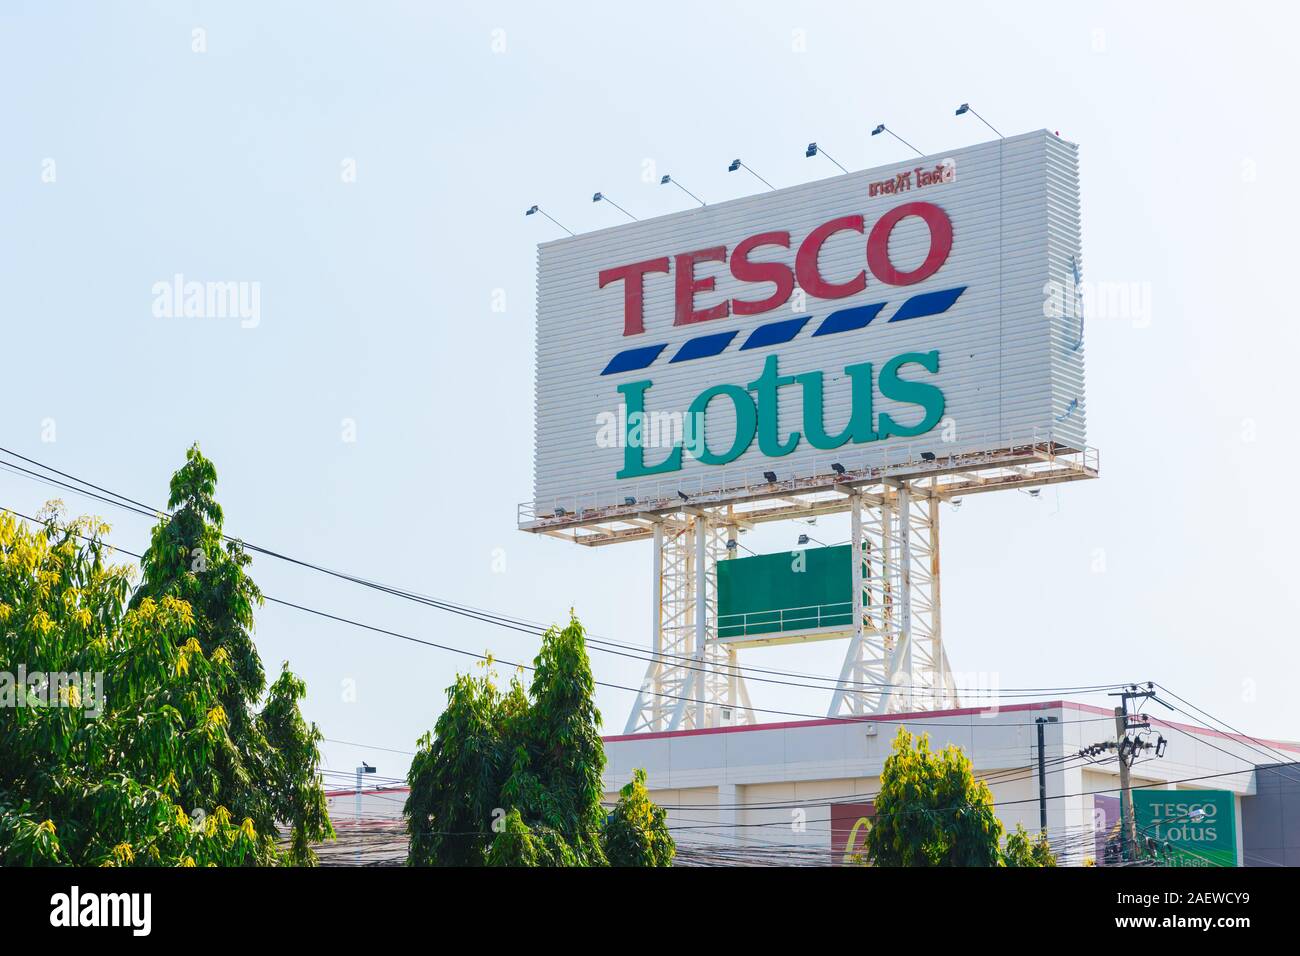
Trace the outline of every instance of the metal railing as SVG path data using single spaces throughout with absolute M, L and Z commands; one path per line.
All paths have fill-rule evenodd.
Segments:
M 1099 470 L 1099 451 L 1091 446 L 1067 453 L 1059 452 L 1051 430 L 1037 427 L 1027 432 L 983 436 L 954 441 L 940 453 L 933 439 L 880 446 L 871 445 L 813 457 L 791 467 L 772 462 L 741 468 L 713 468 L 689 475 L 678 473 L 675 477 L 648 481 L 610 484 L 518 504 L 517 521 L 520 527 L 547 520 L 575 518 L 581 520 L 607 513 L 625 513 L 662 506 L 666 502 L 680 502 L 684 494 L 690 503 L 701 505 L 768 488 L 798 490 L 802 485 L 886 477 L 897 474 L 922 475 L 951 468 L 959 458 L 963 467 L 978 467 L 982 457 L 994 466 L 996 457 L 1022 448 L 1040 458 L 1080 472 Z M 777 483 L 769 482 L 765 473 L 779 469 Z M 831 464 L 837 464 L 845 470 L 843 476 Z
M 852 602 L 839 602 L 830 604 L 719 615 L 717 629 L 718 639 L 776 634 L 789 631 L 798 631 L 834 627 L 848 627 L 852 625 Z

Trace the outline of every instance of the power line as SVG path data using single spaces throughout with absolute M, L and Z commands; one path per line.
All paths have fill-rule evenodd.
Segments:
M 454 603 L 353 575 L 275 551 L 223 533 L 222 538 L 247 550 L 284 561 L 393 596 L 520 632 L 539 636 L 547 630 L 540 625 L 497 613 Z M 172 516 L 166 512 L 8 449 L 0 446 L 0 451 L 94 490 L 90 491 L 59 481 L 10 463 L 1 463 L 29 477 L 156 520 L 170 520 Z M 805 676 L 825 683 L 817 684 L 795 681 L 784 681 L 752 676 L 746 679 L 822 691 L 833 690 L 844 685 L 884 690 L 911 686 L 883 682 L 842 680 L 828 675 L 810 675 L 729 663 L 703 667 L 688 663 L 680 665 L 686 669 L 708 671 L 745 671 L 791 677 Z M 1121 685 L 1106 684 L 1065 687 L 1012 688 L 962 691 L 963 696 L 994 697 L 1034 696 L 1043 693 L 1088 693 L 1105 691 Z M 667 657 L 683 661 L 698 661 L 694 656 L 651 651 L 632 645 L 588 635 L 594 650 L 644 661 L 653 661 Z M 625 653 L 601 646 L 632 648 L 637 653 Z
M 1187 730 L 1165 721 L 1160 721 L 1160 725 L 1189 737 L 1210 748 L 1248 764 L 1253 767 L 1258 766 L 1244 756 L 1221 747 L 1200 735 L 1195 736 Z M 1157 701 L 1167 706 L 1213 733 L 1223 733 L 1202 720 L 1198 719 L 1185 710 L 1169 704 L 1157 697 Z M 1250 745 L 1241 740 L 1235 741 L 1251 751 L 1276 761 L 1279 756 L 1284 756 L 1279 752 L 1271 749 L 1264 750 Z M 1283 767 L 1294 762 L 1292 758 L 1278 761 L 1278 773 L 1294 783 L 1300 783 L 1300 778 L 1284 772 Z M 1257 740 L 1234 730 L 1236 735 L 1253 741 Z M 1171 696 L 1177 696 L 1162 685 L 1158 685 Z M 1183 701 L 1195 709 L 1200 710 L 1189 702 Z
M 355 747 L 368 750 L 372 750 L 410 756 L 415 756 L 416 752 L 385 747 L 376 745 L 359 743 L 326 737 L 321 737 L 324 741 L 337 744 Z M 340 773 L 347 773 L 347 771 L 340 771 Z
M 1175 783 L 1197 782 L 1250 773 L 1250 769 L 1193 776 L 1133 785 L 1132 790 L 1162 788 Z M 929 813 L 953 812 L 971 808 L 973 804 L 962 804 L 955 806 L 932 808 L 909 808 L 892 811 L 877 811 L 877 816 L 884 814 Z M 1048 799 L 1055 800 L 1119 792 L 1120 787 L 1115 787 L 1049 795 Z M 993 808 L 1037 803 L 1039 797 L 1033 797 L 990 802 L 986 807 Z M 696 804 L 676 807 L 663 805 L 663 809 L 678 809 L 695 810 L 708 809 L 711 805 Z M 819 797 L 804 801 L 805 805 L 816 805 L 834 798 Z M 879 793 L 851 795 L 860 800 L 869 799 Z M 791 807 L 751 807 L 746 809 L 794 809 Z
M 247 543 L 228 535 L 223 535 L 224 539 L 252 551 L 282 560 L 386 593 L 473 618 L 488 623 L 536 636 L 546 632 L 540 625 L 529 624 L 507 616 L 445 602 L 423 595 L 392 587 L 328 568 L 265 548 Z M 0 465 L 47 484 L 51 484 L 154 519 L 164 518 L 170 520 L 171 516 L 142 502 L 43 463 L 1 446 L 0 451 L 104 494 L 93 494 L 75 486 L 55 480 L 7 462 L 0 462 Z M 799 675 L 793 672 L 754 668 L 742 668 L 737 665 L 737 669 L 758 670 L 762 672 L 790 676 L 812 676 L 816 679 L 830 682 L 828 686 L 823 686 L 794 681 L 782 681 L 756 677 L 749 678 L 756 681 L 819 690 L 833 689 L 843 683 L 829 676 Z M 399 633 L 377 628 L 290 602 L 268 597 L 273 602 L 361 627 L 365 627 L 408 640 L 419 640 Z M 1007 689 L 1006 694 L 1035 692 L 1098 691 L 1119 685 L 1084 685 L 1072 687 Z M 1227 727 L 1235 734 L 1257 743 L 1262 742 L 1233 728 L 1175 694 L 1168 688 L 1160 685 L 1167 693 Z M 645 661 L 654 661 L 656 656 L 651 650 L 650 657 L 635 653 L 625 653 L 597 646 L 592 649 Z M 751 710 L 790 716 L 810 717 L 822 720 L 822 716 L 757 708 Z M 419 642 L 457 653 L 465 653 L 484 660 L 486 655 L 479 655 L 456 648 L 425 641 Z M 634 646 L 605 640 L 594 635 L 588 635 L 589 643 L 628 647 Z M 1257 748 L 1250 748 L 1266 756 L 1274 757 L 1285 756 L 1270 747 L 1267 751 Z M 1166 705 L 1212 730 L 1214 729 L 1180 708 L 1170 705 Z M 904 685 L 893 685 L 871 682 L 862 682 L 867 686 L 883 688 Z M 662 696 L 693 702 L 700 702 L 691 698 L 679 698 L 672 695 L 658 694 Z M 138 559 L 143 557 L 123 549 L 117 549 Z M 605 685 L 619 689 L 632 690 L 622 685 Z M 668 655 L 690 660 L 695 658 L 682 655 Z M 40 522 L 25 515 L 19 515 L 30 521 Z M 942 726 L 937 722 L 930 722 L 929 726 Z M 696 667 L 691 669 L 708 670 Z
M 287 555 L 223 533 L 222 538 L 245 549 L 400 598 L 520 632 L 540 636 L 547 630 L 543 625 L 482 609 L 450 602 L 412 591 L 384 584 Z M 171 520 L 171 514 L 0 446 L 0 451 L 104 494 L 99 494 L 59 481 L 10 463 L 0 463 L 29 477 L 155 520 Z M 878 689 L 906 688 L 911 685 L 869 681 L 842 680 L 828 675 L 815 675 L 721 662 L 703 669 L 696 664 L 687 663 L 678 665 L 690 670 L 746 671 L 788 677 L 805 677 L 824 682 L 824 685 L 749 677 L 754 681 L 797 686 L 820 691 L 833 691 L 842 685 Z M 694 655 L 652 651 L 630 644 L 588 635 L 589 642 L 596 650 L 644 661 L 668 658 L 689 662 L 698 662 Z M 1042 693 L 1089 693 L 1106 691 L 1120 684 L 966 690 L 961 695 L 969 697 L 1035 696 Z M 629 654 L 607 649 L 601 645 L 628 648 L 638 653 Z
M 306 606 L 267 595 L 266 600 L 302 611 L 361 628 L 440 649 L 484 660 L 490 659 L 489 655 L 480 654 L 451 646 L 429 641 L 387 629 L 378 627 Z M 766 708 L 751 708 L 757 712 L 771 713 L 783 716 L 796 716 L 815 719 L 822 719 L 820 715 L 815 715 L 797 712 L 775 710 Z M 924 716 L 892 717 L 882 715 L 877 717 L 856 719 L 866 719 L 876 722 L 894 722 L 912 720 L 924 720 Z M 594 681 L 599 685 L 634 692 L 636 688 L 600 681 Z M 530 666 L 502 659 L 498 659 L 505 665 L 520 667 L 529 670 L 533 670 Z M 1246 761 L 1240 755 L 1234 754 L 1206 741 L 1202 741 L 1212 748 Z M 698 703 L 698 699 L 664 694 L 664 697 Z M 40 524 L 39 520 L 18 512 L 6 509 L 28 521 Z M 389 750 L 394 752 L 413 756 L 412 752 L 374 746 L 372 749 Z M 1091 718 L 1067 722 L 1072 723 L 1092 722 L 1110 719 L 1109 718 Z M 124 549 L 117 548 L 123 553 L 141 560 L 143 556 Z M 945 726 L 952 725 L 938 721 L 927 721 L 925 726 Z M 969 727 L 973 728 L 979 726 L 966 723 L 960 723 L 955 726 Z M 1018 725 L 996 724 L 989 726 L 999 728 Z M 344 741 L 337 742 L 353 746 L 367 746 Z M 851 720 L 856 718 L 839 718 L 846 720 Z M 84 534 L 77 537 L 85 538 Z M 1177 696 L 1170 691 L 1171 696 Z M 856 795 L 846 795 L 851 797 Z
M 670 831 L 681 832 L 771 828 L 775 826 L 788 826 L 787 821 L 770 821 L 751 823 L 735 823 L 700 821 L 703 825 L 669 826 Z M 1246 770 L 1201 775 L 1145 784 L 1134 785 L 1131 789 L 1147 789 L 1167 786 L 1171 784 L 1203 781 L 1250 772 Z M 931 813 L 954 812 L 968 808 L 969 804 L 943 808 L 911 808 L 894 811 L 877 811 L 876 816 L 912 813 Z M 1118 792 L 1123 788 L 1116 787 L 1053 795 L 1048 799 L 1060 799 Z M 1066 853 L 1094 841 L 1082 835 L 1059 841 Z M 724 805 L 695 805 L 679 806 L 659 805 L 666 810 L 706 811 L 724 808 Z M 986 805 L 990 809 L 1036 802 L 1038 798 L 994 801 Z M 834 797 L 817 797 L 812 800 L 802 801 L 806 805 L 834 801 Z M 758 805 L 743 805 L 748 809 L 792 809 L 789 807 L 778 807 Z M 854 794 L 849 796 L 861 800 L 873 799 L 879 794 Z M 375 794 L 376 798 L 397 802 L 396 798 Z M 453 835 L 483 835 L 481 830 Z M 825 848 L 810 847 L 814 852 L 825 853 Z M 735 849 L 743 851 L 754 847 L 725 848 L 718 849 Z M 729 809 L 741 805 L 725 805 Z M 1136 865 L 1142 865 L 1142 861 L 1132 861 Z
M 1282 757 L 1281 763 L 1292 763 L 1295 755 L 1287 755 L 1270 746 L 1268 742 L 1244 733 L 1212 715 L 1176 694 L 1164 684 L 1155 683 L 1161 690 L 1195 710 L 1211 720 L 1224 726 L 1235 735 L 1261 745 L 1264 749 L 1250 748 L 1265 756 Z M 1199 720 L 1180 708 L 1170 705 L 1164 701 L 1159 701 L 1174 710 L 1181 713 L 1211 730 L 1215 729 L 1203 721 Z
M 488 659 L 487 655 L 483 655 L 457 648 L 439 644 L 413 637 L 383 628 L 380 628 L 347 618 L 341 616 L 335 615 L 302 605 L 286 601 L 267 596 L 268 600 L 306 612 L 319 615 L 333 620 L 338 621 L 369 630 L 420 643 L 457 653 L 481 659 Z M 1234 776 L 1241 773 L 1251 772 L 1246 770 L 1242 770 L 1216 774 L 1211 774 L 1182 778 L 1170 781 L 1164 781 L 1136 786 L 1132 789 L 1144 789 L 1149 787 L 1166 786 L 1172 783 L 1178 783 L 1214 779 L 1225 776 Z M 1115 792 L 1118 788 L 1104 788 L 1099 790 L 1085 791 L 1079 794 L 1061 794 L 1052 796 L 1051 799 L 1057 799 L 1070 796 L 1084 796 L 1092 794 Z M 1002 806 L 1016 805 L 1024 803 L 1034 802 L 1033 798 L 1025 800 L 1015 800 L 995 802 L 989 805 L 993 807 Z M 788 716 L 820 716 L 818 715 L 799 714 L 792 712 L 771 710 L 760 708 L 752 708 L 757 711 L 780 714 Z M 1187 704 L 1212 719 L 1218 720 L 1204 711 L 1182 698 L 1162 686 L 1170 695 Z M 636 688 L 626 687 L 622 685 L 612 684 L 606 682 L 596 681 L 595 683 L 602 685 L 630 691 L 638 690 Z M 1259 748 L 1251 747 L 1255 752 L 1267 756 L 1275 757 L 1280 754 L 1276 751 L 1268 752 Z M 1208 744 L 1213 748 L 1236 757 L 1249 764 L 1249 761 L 1237 754 L 1233 754 L 1213 744 Z M 529 670 L 534 669 L 522 664 L 517 664 L 502 659 L 501 663 Z M 748 824 L 717 824 L 710 829 L 719 829 L 725 826 L 751 826 Z M 42 523 L 35 519 L 31 518 L 18 512 L 11 512 L 29 521 L 33 521 L 39 524 Z M 141 560 L 142 555 L 134 554 L 124 549 L 116 549 Z M 1234 729 L 1234 733 L 1253 741 L 1257 738 L 1250 737 Z M 673 695 L 659 695 L 695 702 L 699 702 L 692 698 L 678 698 Z M 1190 717 L 1192 716 L 1180 708 L 1174 707 L 1173 708 Z M 1295 761 L 1281 761 L 1288 766 L 1294 765 Z M 868 795 L 859 795 L 855 794 L 850 796 L 860 799 Z M 304 564 L 304 566 L 315 567 L 304 562 L 294 562 Z M 923 719 L 923 715 L 919 718 L 913 714 L 912 719 Z M 343 772 L 326 771 L 332 773 L 336 773 L 344 776 Z M 961 808 L 946 808 L 949 810 L 955 810 Z M 921 812 L 942 812 L 927 810 Z M 758 808 L 752 804 L 750 808 Z M 966 723 L 961 726 L 971 726 Z M 910 811 L 895 811 L 898 812 L 912 812 Z M 819 798 L 819 802 L 823 799 L 828 798 Z M 761 824 L 754 824 L 755 827 Z M 69 489 L 76 491 L 79 489 Z M 78 537 L 86 537 L 84 536 L 78 535 Z M 806 803 L 809 801 L 802 801 Z
M 488 659 L 488 655 L 482 655 L 446 645 L 443 645 L 402 634 L 401 633 L 382 628 L 378 628 L 372 625 L 335 615 L 302 605 L 267 596 L 267 600 L 297 609 L 305 612 L 314 614 L 334 620 L 399 638 L 424 644 L 455 653 L 463 654 L 484 660 Z M 792 716 L 811 717 L 815 719 L 820 719 L 820 715 L 814 715 L 785 711 L 779 711 L 763 708 L 752 708 L 757 712 L 773 713 L 785 716 Z M 1248 764 L 1250 763 L 1238 754 L 1234 754 L 1207 741 L 1202 741 L 1214 749 L 1219 750 L 1224 753 L 1242 760 Z M 614 688 L 631 691 L 636 689 L 620 685 L 600 681 L 596 681 L 597 684 Z M 38 520 L 22 514 L 18 512 L 11 512 L 16 515 L 30 521 L 40 524 Z M 692 702 L 698 702 L 698 700 L 693 698 L 682 698 L 675 695 L 666 695 L 661 696 L 685 700 Z M 517 664 L 513 662 L 502 660 L 502 664 L 508 664 L 530 670 L 533 669 L 521 664 Z M 123 549 L 117 549 L 140 560 L 142 556 Z M 909 718 L 905 717 L 894 718 L 894 720 L 905 720 L 910 719 L 914 720 L 925 719 L 922 717 L 913 716 Z M 927 726 L 942 726 L 945 725 L 937 721 L 927 722 Z M 1276 756 L 1278 753 L 1269 754 L 1257 748 L 1251 748 L 1262 754 L 1269 756 Z M 413 755 L 408 751 L 392 750 L 392 752 Z M 341 741 L 339 742 L 353 746 L 362 746 L 351 742 Z M 879 717 L 874 719 L 880 721 L 889 721 L 888 717 Z M 1177 698 L 1194 707 L 1196 706 L 1180 697 Z M 1012 725 L 1000 724 L 991 726 L 1005 727 Z M 1173 707 L 1180 712 L 1185 714 L 1187 713 L 1180 708 Z M 971 725 L 963 723 L 958 726 L 970 727 Z M 1168 691 L 1171 696 L 1178 697 L 1172 691 Z M 850 798 L 859 796 L 860 795 L 845 795 Z M 376 747 L 373 749 L 382 749 L 389 750 L 392 748 L 382 748 Z M 996 776 L 988 779 L 996 781 Z M 1096 718 L 1096 720 L 1103 720 L 1108 718 Z M 1007 774 L 1009 771 L 1003 771 L 1002 774 Z M 1071 721 L 1074 722 L 1086 722 L 1084 721 Z M 77 535 L 84 538 L 87 536 Z M 854 719 L 852 718 L 841 718 L 844 719 Z M 1256 738 L 1248 738 L 1253 740 Z M 1191 717 L 1190 713 L 1187 716 Z
M 357 628 L 479 660 L 531 672 L 536 669 L 533 665 L 481 653 L 421 638 L 286 600 L 263 594 L 266 601 Z M 924 713 L 905 715 L 880 715 L 862 716 L 852 715 L 833 719 L 845 722 L 888 723 L 924 719 Z M 826 719 L 826 715 L 758 707 L 747 707 L 747 711 L 786 717 L 820 720 Z M 690 703 L 710 703 L 697 698 L 647 690 L 646 692 L 665 699 Z M 599 686 L 635 693 L 642 693 L 642 688 L 593 679 L 593 683 Z M 27 521 L 42 524 L 39 520 L 12 509 L 3 509 Z M 122 548 L 114 549 L 139 560 L 144 556 Z M 953 725 L 973 729 L 976 725 L 961 723 Z M 88 536 L 76 535 L 83 539 Z
M 667 810 L 732 809 L 755 810 L 793 810 L 811 806 L 826 804 L 872 801 L 880 794 L 877 792 L 828 795 L 820 795 L 810 798 L 790 798 L 782 800 L 731 803 L 699 804 L 656 804 Z M 1032 768 L 1028 766 L 1001 771 L 986 777 L 977 777 L 977 780 L 996 785 L 1018 782 L 1016 778 L 1006 779 L 993 779 L 1000 774 L 1008 774 Z M 1061 762 L 1079 759 L 1077 754 L 1061 758 L 1052 758 Z M 1063 766 L 1056 769 L 1062 772 L 1069 768 Z M 1031 774 L 1021 779 L 1028 779 Z

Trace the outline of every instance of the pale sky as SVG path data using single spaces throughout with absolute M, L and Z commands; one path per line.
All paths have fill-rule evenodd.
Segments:
M 1080 144 L 1085 279 L 1131 285 L 1150 309 L 1088 318 L 1088 435 L 1101 454 L 1102 480 L 1024 494 L 979 495 L 943 517 L 943 635 L 955 671 L 993 673 L 1002 688 L 1155 680 L 1246 732 L 1300 739 L 1293 685 L 1299 669 L 1296 505 L 1267 491 L 1300 465 L 1289 427 L 1299 336 L 1291 296 L 1294 220 L 1300 208 L 1292 4 L 864 4 L 200 3 L 6 3 L 1 10 L 0 278 L 6 303 L 0 445 L 144 501 L 165 503 L 168 478 L 195 439 L 216 463 L 229 534 L 361 576 L 539 622 L 563 621 L 571 606 L 596 635 L 649 645 L 650 544 L 589 550 L 517 531 L 515 505 L 532 494 L 534 246 L 563 233 L 524 209 L 536 202 L 575 232 L 618 223 L 618 211 L 589 199 L 599 189 L 642 218 L 687 207 L 689 198 L 657 181 L 668 172 L 710 202 L 750 194 L 762 185 L 725 167 L 736 155 L 779 187 L 833 174 L 826 159 L 803 157 L 811 139 L 853 170 L 906 158 L 906 146 L 867 131 L 881 121 L 928 154 L 990 138 L 976 118 L 953 113 L 966 100 L 1006 135 L 1046 127 Z M 270 672 L 285 658 L 310 686 L 305 711 L 332 740 L 323 750 L 331 770 L 351 770 L 361 758 L 398 777 L 416 738 L 433 724 L 463 658 L 269 605 L 258 614 L 257 644 Z M 531 660 L 537 641 L 259 558 L 251 570 L 266 593 L 444 644 Z M 154 283 L 189 278 L 260 284 L 258 321 L 156 317 Z M 742 663 L 821 674 L 837 672 L 842 644 L 746 652 Z M 71 510 L 104 513 L 121 547 L 141 550 L 149 522 L 63 493 Z M 829 695 L 754 684 L 756 706 L 822 714 Z M 0 505 L 33 513 L 55 490 L 0 471 Z M 592 652 L 598 680 L 637 685 L 644 662 Z M 745 536 L 754 551 L 788 550 L 803 527 L 784 523 Z M 632 695 L 601 689 L 606 734 L 621 732 Z M 847 519 L 823 519 L 811 533 L 830 544 L 847 538 Z

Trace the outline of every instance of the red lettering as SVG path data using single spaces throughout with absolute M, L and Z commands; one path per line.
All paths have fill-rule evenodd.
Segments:
M 730 315 L 727 300 L 705 310 L 695 310 L 694 298 L 697 293 L 712 291 L 716 284 L 713 276 L 696 279 L 694 273 L 695 262 L 726 261 L 726 246 L 717 246 L 676 256 L 675 315 L 674 325 L 678 326 L 718 319 Z
M 643 277 L 648 273 L 669 273 L 669 258 L 663 257 L 600 271 L 598 276 L 599 288 L 603 289 L 609 283 L 621 280 L 625 281 L 624 292 L 624 336 L 644 333 L 643 294 Z
M 763 233 L 749 237 L 736 246 L 730 259 L 731 273 L 737 280 L 748 283 L 772 282 L 776 289 L 770 297 L 758 301 L 734 299 L 730 304 L 735 315 L 752 315 L 774 309 L 786 303 L 792 294 L 794 283 L 794 276 L 790 266 L 779 262 L 750 262 L 747 255 L 758 246 L 773 245 L 790 248 L 790 236 L 788 232 L 777 231 Z
M 898 286 L 915 284 L 933 275 L 944 265 L 951 251 L 953 235 L 952 221 L 941 207 L 927 202 L 909 202 L 891 209 L 874 224 L 866 241 L 866 268 L 842 284 L 826 281 L 820 272 L 819 258 L 823 246 L 829 238 L 840 231 L 866 232 L 863 215 L 849 215 L 833 219 L 813 229 L 798 247 L 793 270 L 783 261 L 751 261 L 750 254 L 760 247 L 769 245 L 789 249 L 791 239 L 789 231 L 771 231 L 750 236 L 735 246 L 730 258 L 730 272 L 737 281 L 748 284 L 772 283 L 773 291 L 766 298 L 725 300 L 705 309 L 695 309 L 695 297 L 716 289 L 716 276 L 695 277 L 695 264 L 701 262 L 728 262 L 728 248 L 722 245 L 675 255 L 675 327 L 719 319 L 732 315 L 754 315 L 778 308 L 790 300 L 796 280 L 806 294 L 821 299 L 839 299 L 859 293 L 868 286 L 867 270 L 886 284 Z M 644 277 L 651 273 L 670 273 L 670 257 L 663 257 L 599 271 L 599 288 L 617 281 L 624 281 L 624 336 L 644 333 Z M 929 230 L 930 244 L 924 261 L 915 269 L 904 272 L 893 266 L 888 247 L 894 226 L 911 215 L 923 219 Z M 919 169 L 918 182 L 931 173 Z
M 893 208 L 874 224 L 867 243 L 867 260 L 872 273 L 886 283 L 893 285 L 909 285 L 919 282 L 932 275 L 943 265 L 951 249 L 953 233 L 951 221 L 943 209 L 931 203 L 923 202 L 911 202 Z M 920 217 L 928 224 L 930 235 L 930 247 L 926 258 L 919 267 L 909 272 L 902 272 L 895 268 L 889 256 L 888 245 L 892 229 L 902 219 L 913 215 Z
M 851 215 L 832 220 L 814 229 L 801 244 L 796 257 L 796 272 L 800 288 L 809 295 L 824 299 L 841 298 L 852 295 L 865 289 L 867 282 L 865 269 L 849 281 L 841 284 L 828 283 L 821 277 L 818 261 L 821 248 L 826 239 L 836 232 L 848 230 L 864 233 L 864 223 L 862 215 Z

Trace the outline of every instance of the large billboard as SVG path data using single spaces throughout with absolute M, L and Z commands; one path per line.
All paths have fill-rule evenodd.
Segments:
M 701 495 L 715 501 L 759 485 L 1017 447 L 1049 440 L 1072 449 L 1084 447 L 1083 332 L 1071 295 L 1081 270 L 1077 148 L 1045 130 L 549 242 L 538 247 L 535 503 L 537 517 Z

